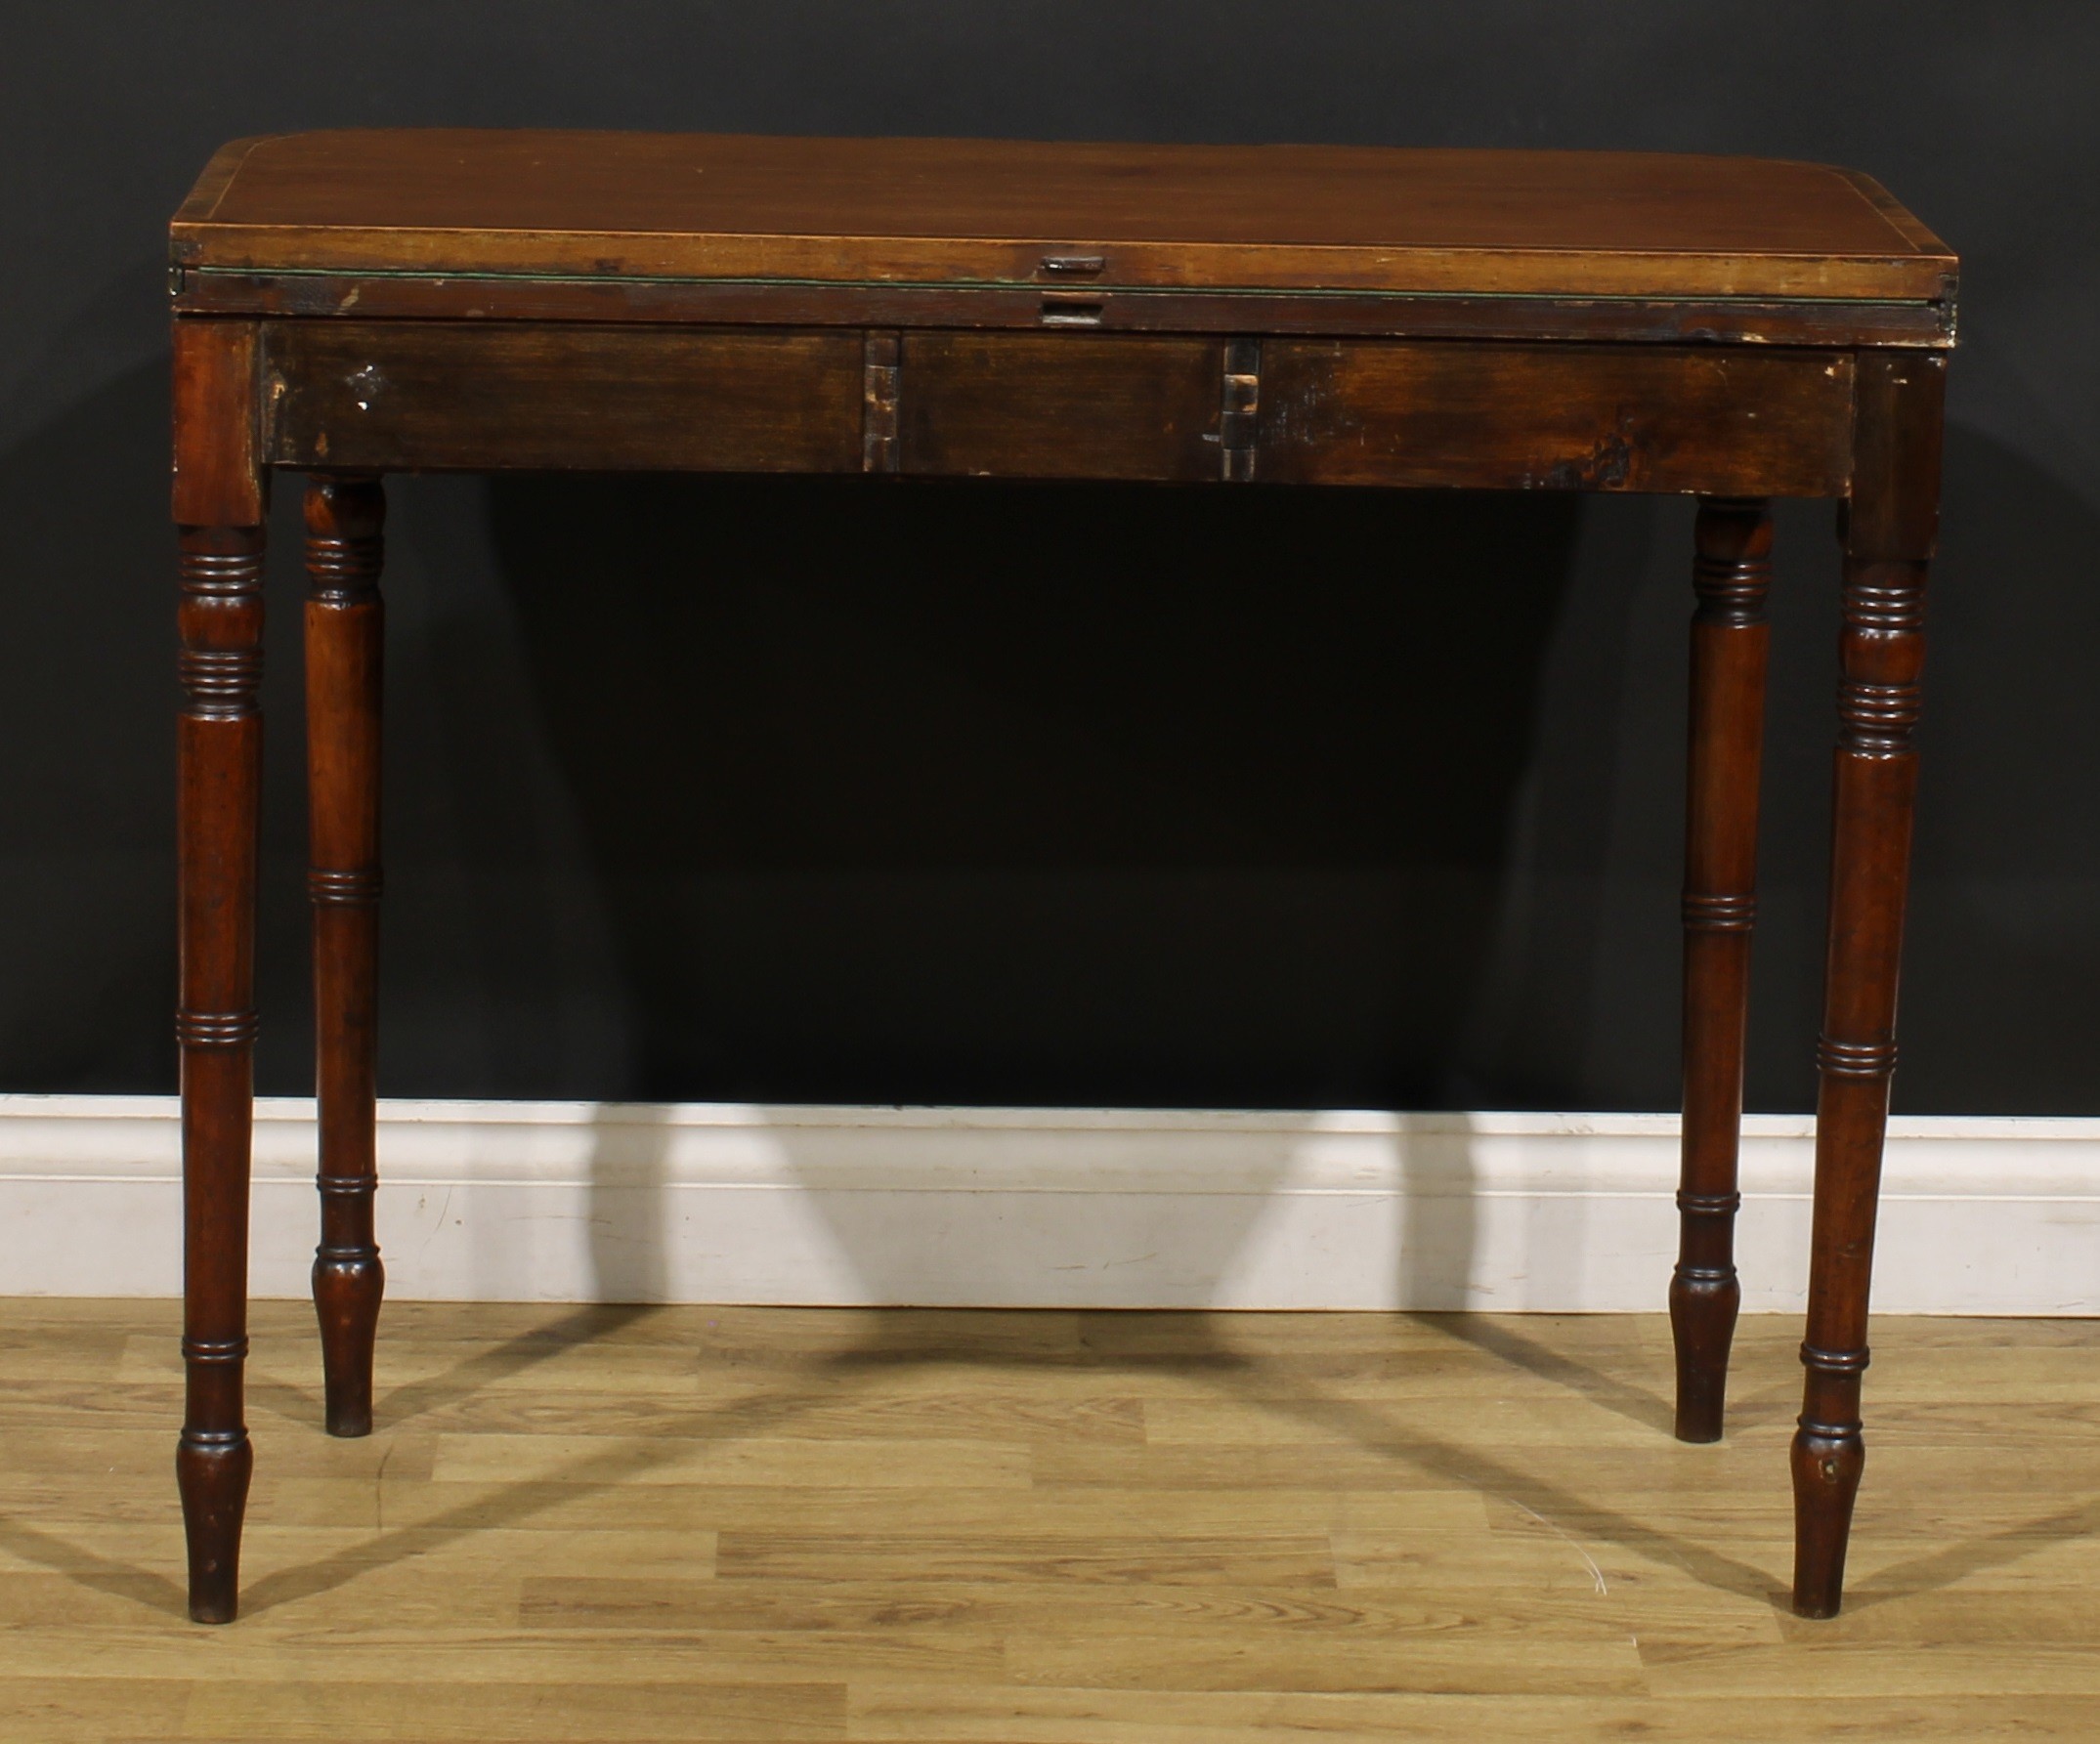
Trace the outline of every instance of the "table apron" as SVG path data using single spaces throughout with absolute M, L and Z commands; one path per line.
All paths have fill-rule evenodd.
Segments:
M 261 322 L 260 450 L 265 463 L 305 470 L 647 470 L 778 472 L 885 471 L 923 476 L 1116 479 L 1827 496 L 1846 493 L 1851 468 L 1855 354 L 1826 348 L 1038 332 L 761 328 L 333 319 Z

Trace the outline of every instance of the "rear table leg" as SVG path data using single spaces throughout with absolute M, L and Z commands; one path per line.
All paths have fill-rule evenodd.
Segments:
M 379 809 L 383 607 L 379 591 L 384 500 L 376 478 L 321 476 L 309 481 L 305 502 L 310 590 L 306 613 L 310 863 L 316 1010 L 321 1236 L 312 1275 L 323 1351 L 326 1428 L 331 1435 L 362 1436 L 370 1432 L 374 1340 L 385 1277 L 374 1236 L 377 935 L 380 886 Z
M 1697 604 L 1692 626 L 1686 872 L 1684 902 L 1683 1117 L 1680 1255 L 1668 1295 L 1677 1362 L 1676 1435 L 1693 1443 L 1721 1439 L 1729 1354 L 1741 1295 L 1733 1259 L 1750 946 L 1755 908 L 1755 864 L 1769 630 L 1765 608 L 1771 574 L 1772 523 L 1763 499 L 1705 499 L 1697 511 L 1694 581 Z

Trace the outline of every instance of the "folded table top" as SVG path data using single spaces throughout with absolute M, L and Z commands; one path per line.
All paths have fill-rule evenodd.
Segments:
M 1765 159 L 1635 153 L 1378 149 L 1313 146 L 1209 147 L 970 140 L 839 139 L 556 131 L 351 130 L 238 140 L 218 151 L 170 228 L 176 266 L 209 273 L 944 286 L 1081 285 L 1119 289 L 1950 304 L 1955 257 L 1867 176 L 1821 165 Z

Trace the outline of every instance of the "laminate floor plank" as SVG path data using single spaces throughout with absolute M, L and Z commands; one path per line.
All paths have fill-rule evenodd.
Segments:
M 374 1435 L 354 1442 L 324 1436 L 311 1308 L 256 1303 L 249 1415 L 258 1449 L 238 1624 L 200 1630 L 183 1619 L 183 1543 L 170 1473 L 182 1385 L 171 1302 L 0 1301 L 0 1741 L 473 1740 L 475 1744 L 826 1740 L 987 1744 L 1350 1744 L 1356 1740 L 2092 1739 L 2100 1730 L 2100 1328 L 2081 1322 L 1880 1320 L 1867 1396 L 1869 1453 L 1842 1618 L 1810 1625 L 1785 1609 L 1792 1528 L 1784 1457 L 1798 1396 L 1797 1324 L 1749 1318 L 1738 1339 L 1728 1441 L 1694 1449 L 1670 1440 L 1671 1340 L 1659 1316 L 1208 1315 L 392 1303 L 383 1315 Z
M 964 1440 L 929 1435 L 918 1442 L 742 1432 L 732 1424 L 713 1435 L 448 1434 L 441 1438 L 433 1476 L 448 1482 L 477 1484 L 527 1482 L 651 1485 L 764 1484 L 788 1487 L 967 1488 L 1027 1489 L 1031 1480 L 1025 1441 Z
M 1726 1705 L 1666 1699 L 1389 1694 L 1279 1694 L 1254 1699 L 1232 1693 L 1158 1692 L 1082 1688 L 964 1690 L 858 1683 L 850 1694 L 849 1736 L 866 1744 L 1717 1744 L 1751 1739 L 1864 1744 L 1893 1739 L 1939 1744 L 2088 1737 L 2092 1707 L 2079 1698 L 1958 1697 L 1939 1700 L 1749 1698 Z
M 435 1744 L 511 1744 L 683 1738 L 714 1744 L 742 1744 L 757 1740 L 830 1741 L 846 1735 L 842 1685 L 660 1680 L 646 1675 L 566 1686 L 395 1682 L 322 1683 L 244 1677 L 195 1684 L 185 1734 L 230 1740 L 389 1740 L 407 1737 Z
M 718 1545 L 717 1571 L 725 1583 L 749 1578 L 952 1583 L 998 1581 L 1090 1585 L 1172 1584 L 1196 1586 L 1331 1588 L 1335 1585 L 1334 1559 L 1327 1535 L 1199 1538 L 1155 1532 L 1141 1536 L 1084 1538 L 1069 1534 L 1035 1540 L 1008 1530 L 992 1536 L 725 1534 Z

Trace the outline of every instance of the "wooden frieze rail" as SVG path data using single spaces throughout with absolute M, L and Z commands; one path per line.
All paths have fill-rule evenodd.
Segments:
M 240 140 L 216 154 L 171 227 L 180 636 L 179 826 L 188 1405 L 176 1456 L 196 1620 L 232 1620 L 251 1453 L 243 1419 L 265 502 L 277 471 L 304 474 L 310 591 L 305 620 L 321 1212 L 315 1276 L 331 1434 L 367 1433 L 383 1271 L 372 1229 L 380 841 L 383 474 L 433 469 L 657 469 L 1661 492 L 1695 496 L 1685 897 L 1682 1252 L 1667 1297 L 1677 1342 L 1679 1436 L 1718 1440 L 1738 1290 L 1732 1262 L 1775 496 L 1838 502 L 1843 626 L 1804 1407 L 1793 1444 L 1797 1612 L 1835 1615 L 1864 1452 L 1859 1402 L 1916 770 L 1923 586 L 1935 540 L 1945 363 L 1953 341 L 1955 258 L 1866 176 L 1806 163 L 1667 155 L 378 130 Z

